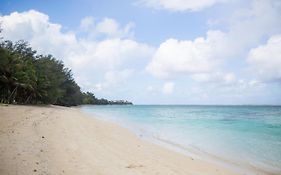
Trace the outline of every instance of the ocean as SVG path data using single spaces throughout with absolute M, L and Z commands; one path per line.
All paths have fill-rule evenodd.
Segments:
M 233 106 L 177 105 L 120 105 L 96 106 L 86 105 L 81 107 L 84 112 L 91 114 L 98 118 L 116 123 L 131 130 L 141 137 L 170 147 L 183 152 L 187 154 L 213 158 L 227 162 L 248 167 L 251 166 L 260 169 L 281 174 L 281 106 Z

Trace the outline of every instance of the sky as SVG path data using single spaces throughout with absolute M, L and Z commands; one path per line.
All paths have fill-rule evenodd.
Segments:
M 111 0 L 98 1 L 94 0 L 59 0 L 1 0 L 0 9 L 1 36 L 11 41 L 26 40 L 40 54 L 50 54 L 63 61 L 66 66 L 71 68 L 76 81 L 84 91 L 90 91 L 100 98 L 129 100 L 136 104 L 222 104 L 227 105 L 237 104 L 241 105 L 250 104 L 281 104 L 281 0 L 130 0 L 119 1 Z

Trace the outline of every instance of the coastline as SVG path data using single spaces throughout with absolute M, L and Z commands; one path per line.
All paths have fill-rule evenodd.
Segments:
M 102 113 L 89 111 L 88 110 L 82 110 L 83 113 L 89 114 L 96 119 L 115 124 L 124 128 L 135 134 L 140 139 L 157 145 L 163 147 L 167 148 L 168 150 L 176 152 L 185 155 L 185 156 L 194 158 L 217 164 L 232 170 L 239 174 L 245 174 L 249 175 L 256 174 L 266 174 L 275 175 L 280 174 L 278 169 L 275 169 L 271 167 L 268 167 L 265 165 L 260 166 L 259 164 L 247 163 L 247 161 L 243 162 L 241 160 L 228 158 L 221 156 L 221 154 L 217 154 L 205 151 L 197 147 L 191 146 L 185 146 L 169 140 L 150 133 L 151 134 L 147 134 L 144 128 L 138 127 L 136 123 L 128 121 L 120 120 L 116 120 L 115 116 L 108 114 L 112 117 L 109 117 Z M 83 109 L 83 105 L 82 107 L 78 108 Z M 119 116 L 120 118 L 120 113 Z
M 139 138 L 134 134 L 128 130 L 110 122 L 99 120 L 80 111 L 79 108 L 70 108 L 55 106 L 24 106 L 10 105 L 8 106 L 0 106 L 0 174 L 29 174 L 33 173 L 44 174 L 118 174 L 122 175 L 131 174 L 204 174 L 228 175 L 243 174 L 246 172 L 240 172 L 216 163 L 186 155 L 149 142 Z M 265 174 L 264 172 L 258 171 L 253 174 Z

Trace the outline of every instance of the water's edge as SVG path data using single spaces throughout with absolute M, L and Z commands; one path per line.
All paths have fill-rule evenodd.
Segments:
M 227 159 L 215 154 L 213 154 L 209 152 L 204 151 L 196 147 L 193 147 L 179 144 L 169 140 L 153 135 L 152 136 L 144 133 L 142 130 L 135 129 L 135 124 L 134 122 L 134 126 L 128 125 L 128 123 L 124 123 L 116 121 L 110 119 L 110 117 L 104 117 L 104 114 L 101 115 L 100 113 L 93 111 L 90 112 L 86 110 L 83 110 L 83 106 L 81 109 L 82 111 L 92 115 L 93 117 L 107 121 L 109 121 L 115 123 L 120 126 L 130 130 L 132 132 L 140 138 L 161 146 L 163 146 L 167 148 L 193 158 L 200 159 L 225 166 L 234 170 L 241 173 L 252 174 L 256 174 L 257 172 L 266 174 L 270 174 L 274 173 L 278 174 L 281 172 L 277 169 L 273 169 L 272 167 L 268 168 L 261 168 L 260 166 L 256 165 L 242 163 L 236 160 Z

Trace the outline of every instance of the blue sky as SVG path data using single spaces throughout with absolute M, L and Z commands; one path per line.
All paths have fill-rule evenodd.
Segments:
M 246 1 L 234 0 L 200 0 L 196 1 L 186 0 L 143 0 L 101 1 L 84 0 L 78 1 L 55 1 L 7 0 L 1 2 L 0 11 L 0 19 L 3 30 L 1 34 L 4 38 L 15 41 L 21 39 L 27 40 L 33 48 L 44 54 L 50 53 L 59 59 L 63 60 L 66 65 L 72 69 L 76 80 L 84 91 L 93 91 L 97 96 L 112 99 L 128 99 L 137 104 L 281 104 L 281 94 L 280 90 L 281 80 L 281 3 L 277 0 L 250 0 Z
M 148 42 L 157 45 L 168 37 L 180 37 L 191 38 L 195 37 L 199 34 L 203 34 L 207 28 L 206 21 L 208 18 L 208 14 L 194 13 L 178 13 L 155 10 L 153 10 L 136 5 L 136 1 L 129 0 L 115 1 L 114 0 L 96 1 L 85 0 L 79 1 L 57 1 L 53 0 L 49 1 L 33 1 L 35 0 L 23 1 L 13 0 L 11 1 L 4 1 L 1 11 L 2 14 L 10 14 L 11 12 L 18 11 L 20 12 L 34 9 L 48 15 L 52 22 L 62 24 L 65 28 L 74 30 L 80 23 L 81 19 L 87 16 L 92 16 L 98 19 L 101 19 L 107 17 L 116 19 L 119 23 L 124 25 L 131 21 L 137 25 L 135 29 L 135 36 L 139 41 Z M 192 27 L 196 24 L 196 28 Z M 164 30 L 158 30 L 160 29 L 166 29 Z

